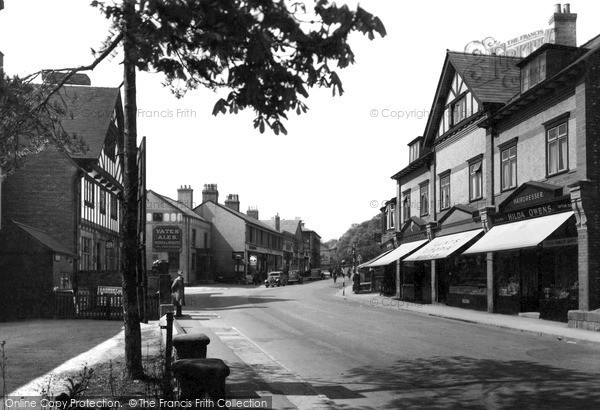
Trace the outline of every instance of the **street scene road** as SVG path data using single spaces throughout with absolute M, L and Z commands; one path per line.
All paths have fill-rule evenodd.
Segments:
M 235 286 L 229 285 L 187 289 L 186 312 L 197 312 L 179 321 L 184 327 L 201 318 L 202 325 L 224 335 L 233 330 L 241 333 L 283 367 L 308 384 L 314 393 L 302 393 L 308 386 L 298 383 L 279 383 L 271 392 L 287 394 L 318 394 L 326 396 L 336 407 L 358 409 L 379 408 L 599 408 L 600 396 L 595 387 L 600 371 L 600 347 L 567 342 L 549 338 L 391 309 L 383 309 L 335 296 L 342 285 L 329 279 L 298 285 L 275 288 Z

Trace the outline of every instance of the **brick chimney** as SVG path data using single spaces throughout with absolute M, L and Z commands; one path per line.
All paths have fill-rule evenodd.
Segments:
M 225 206 L 235 211 L 239 212 L 240 210 L 240 203 L 238 194 L 229 194 L 225 202 Z
M 256 207 L 249 207 L 246 213 L 247 215 L 248 216 L 257 220 L 259 219 L 259 215 L 258 208 Z
M 280 217 L 278 213 L 277 213 L 275 217 L 275 227 L 276 231 L 280 232 Z
M 210 201 L 208 200 L 218 203 L 218 199 L 219 193 L 218 194 L 217 184 L 205 184 L 202 192 L 203 198 L 203 202 Z
M 178 202 L 179 202 L 191 209 L 193 209 L 194 205 L 193 198 L 193 190 L 191 186 L 182 185 L 178 190 Z
M 554 44 L 577 47 L 576 34 L 576 26 L 577 14 L 570 11 L 570 4 L 566 3 L 561 10 L 561 4 L 556 4 L 554 13 L 553 14 L 549 21 L 549 25 L 554 29 Z

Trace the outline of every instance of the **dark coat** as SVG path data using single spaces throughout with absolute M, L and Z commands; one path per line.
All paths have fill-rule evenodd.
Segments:
M 171 287 L 172 293 L 173 304 L 177 306 L 180 305 L 185 305 L 185 287 L 184 280 L 182 276 L 178 276 L 173 282 Z

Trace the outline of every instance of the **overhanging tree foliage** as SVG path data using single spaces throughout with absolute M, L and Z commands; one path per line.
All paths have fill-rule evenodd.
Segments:
M 351 263 L 352 259 L 352 245 L 356 246 L 356 254 L 362 256 L 362 263 L 372 259 L 381 253 L 379 243 L 374 241 L 376 234 L 381 234 L 381 215 L 376 215 L 370 220 L 365 221 L 359 224 L 353 224 L 340 238 L 337 247 L 337 257 L 340 262 L 344 259 L 346 263 Z
M 66 72 L 61 84 L 48 94 L 53 93 L 76 72 L 92 69 L 121 43 L 124 57 L 124 106 L 125 116 L 124 187 L 122 234 L 123 240 L 122 263 L 126 366 L 131 377 L 142 377 L 141 333 L 136 302 L 136 253 L 139 246 L 136 229 L 138 216 L 136 147 L 137 137 L 136 110 L 136 70 L 163 72 L 168 85 L 177 96 L 183 96 L 187 90 L 203 87 L 229 90 L 227 97 L 216 102 L 212 114 L 235 113 L 244 109 L 252 109 L 256 115 L 253 124 L 262 134 L 268 126 L 276 133 L 288 133 L 283 124 L 289 112 L 304 113 L 308 108 L 304 101 L 308 96 L 308 89 L 315 86 L 331 88 L 334 95 L 343 93 L 342 83 L 334 68 L 344 68 L 354 62 L 354 54 L 348 42 L 351 32 L 360 32 L 372 39 L 378 34 L 383 37 L 386 33 L 381 20 L 361 8 L 350 10 L 346 5 L 339 7 L 327 0 L 305 1 L 271 0 L 123 0 L 109 5 L 102 1 L 92 1 L 91 5 L 98 8 L 112 23 L 111 41 L 107 41 L 92 65 L 58 71 Z

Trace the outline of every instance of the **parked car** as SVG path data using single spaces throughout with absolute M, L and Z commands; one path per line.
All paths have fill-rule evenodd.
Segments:
M 321 269 L 319 268 L 313 268 L 315 269 L 311 269 L 309 279 L 310 280 L 324 279 L 324 277 Z
M 293 284 L 293 283 L 297 283 L 299 284 L 303 283 L 303 278 L 299 271 L 297 270 L 290 270 L 288 276 L 288 283 Z
M 272 271 L 274 272 L 269 272 L 266 280 L 265 281 L 265 285 L 268 289 L 269 286 L 275 287 L 273 286 L 285 286 L 285 281 L 283 277 L 283 272 L 281 271 Z

